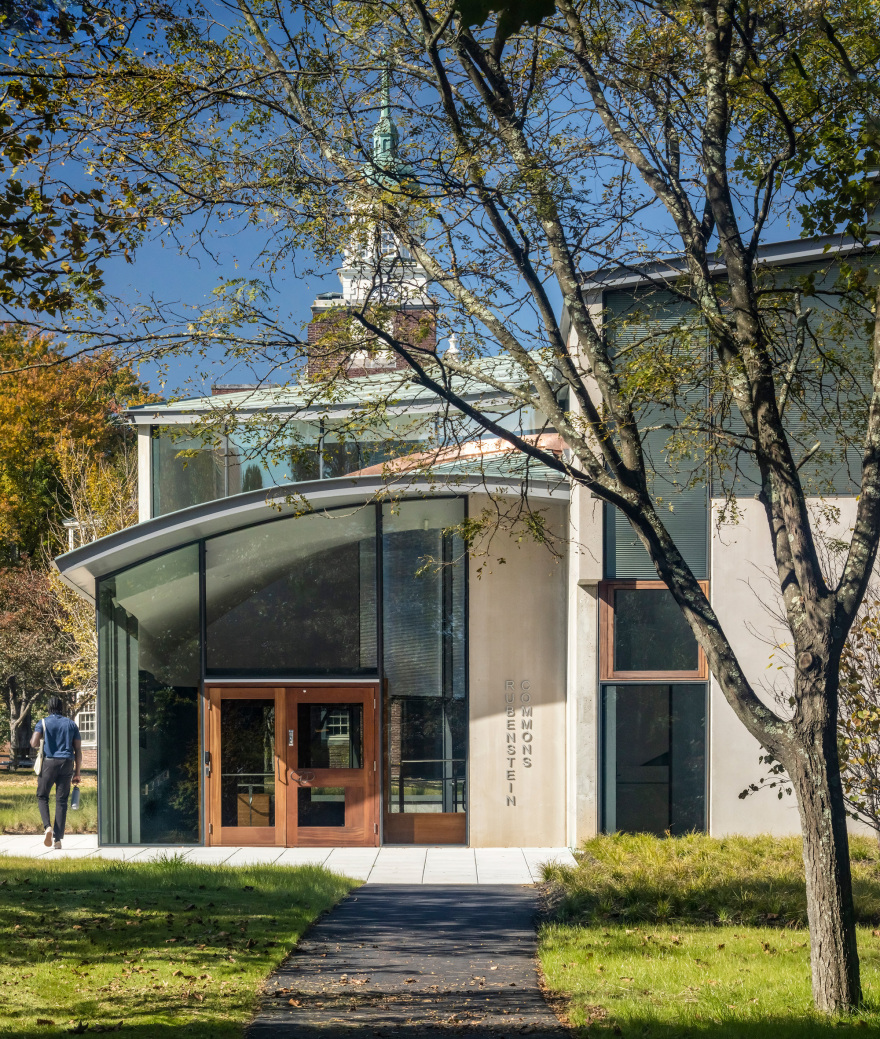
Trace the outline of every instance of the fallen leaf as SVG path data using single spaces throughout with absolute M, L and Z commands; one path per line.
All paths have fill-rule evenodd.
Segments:
M 36 1021 L 37 1025 L 51 1026 L 55 1024 L 54 1020 L 42 1018 L 38 1018 Z

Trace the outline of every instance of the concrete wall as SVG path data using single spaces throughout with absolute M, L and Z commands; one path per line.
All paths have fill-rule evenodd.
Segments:
M 572 488 L 568 566 L 568 631 L 567 772 L 567 843 L 573 847 L 597 833 L 599 824 L 598 779 L 599 758 L 598 609 L 598 591 L 603 569 L 602 522 L 602 503 L 584 488 L 576 486 Z
M 764 509 L 758 501 L 739 499 L 740 522 L 718 525 L 719 502 L 713 502 L 711 589 L 711 601 L 756 693 L 776 710 L 783 712 L 791 685 L 784 651 L 774 650 L 774 644 L 791 640 L 786 628 L 777 618 L 781 612 L 778 584 Z M 713 678 L 710 690 L 709 733 L 709 828 L 712 835 L 770 833 L 779 835 L 799 833 L 799 820 L 794 795 L 778 800 L 776 791 L 765 790 L 741 800 L 737 795 L 752 782 L 757 783 L 766 773 L 766 767 L 758 763 L 759 746 L 736 717 Z M 847 539 L 855 515 L 856 503 L 852 498 L 832 499 L 840 513 L 839 522 L 827 527 L 829 533 Z M 813 504 L 814 515 L 818 515 L 818 503 Z
M 469 760 L 469 843 L 478 847 L 563 846 L 566 842 L 566 654 L 567 632 L 566 599 L 567 559 L 556 559 L 546 547 L 498 530 L 484 552 L 471 559 L 469 597 L 470 719 Z M 552 526 L 562 534 L 564 550 L 567 530 L 567 507 L 550 505 L 546 514 Z M 488 502 L 485 496 L 473 495 L 470 502 L 470 515 L 478 514 Z

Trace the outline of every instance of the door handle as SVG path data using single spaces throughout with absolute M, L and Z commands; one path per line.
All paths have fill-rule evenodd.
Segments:
M 313 771 L 305 771 L 299 772 L 294 769 L 290 769 L 289 774 L 291 780 L 300 784 L 310 782 L 315 779 L 315 775 Z

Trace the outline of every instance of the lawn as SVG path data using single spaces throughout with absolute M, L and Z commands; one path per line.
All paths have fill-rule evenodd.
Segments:
M 4 773 L 0 774 L 0 833 L 43 833 L 36 800 L 37 777 L 31 772 Z M 76 811 L 68 810 L 66 832 L 71 833 L 97 832 L 97 782 L 94 773 L 85 773 L 83 777 L 81 787 L 81 808 Z M 50 812 L 54 817 L 54 790 L 50 798 Z
M 252 1016 L 262 980 L 280 963 L 311 922 L 352 888 L 352 882 L 318 868 L 198 866 L 172 856 L 156 862 L 137 864 L 93 859 L 37 860 L 0 856 L 0 1034 L 25 1039 L 67 1034 L 80 1027 L 85 1034 L 118 1029 L 123 1036 L 162 1039 L 240 1039 L 242 1027 Z
M 641 835 L 615 835 L 587 841 L 577 869 L 548 868 L 555 903 L 551 920 L 541 927 L 539 954 L 548 989 L 565 998 L 570 1023 L 589 1035 L 626 1035 L 655 1039 L 741 1039 L 795 1039 L 839 1035 L 842 1028 L 864 1034 L 880 1033 L 880 859 L 876 842 L 858 838 L 852 845 L 865 1009 L 851 1018 L 830 1020 L 812 1011 L 803 872 L 798 839 L 713 839 L 702 836 L 662 839 Z

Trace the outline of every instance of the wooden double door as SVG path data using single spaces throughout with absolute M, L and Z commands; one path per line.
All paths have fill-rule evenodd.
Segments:
M 375 846 L 379 845 L 378 719 L 376 687 L 368 684 L 353 686 L 208 686 L 208 749 L 205 758 L 209 845 L 341 846 Z

